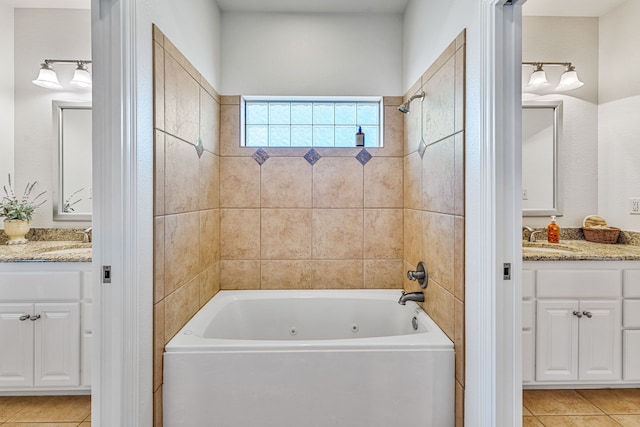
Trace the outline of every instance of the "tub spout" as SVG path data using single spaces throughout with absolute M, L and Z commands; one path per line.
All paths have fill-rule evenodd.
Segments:
M 406 304 L 406 301 L 424 302 L 424 293 L 422 292 L 415 292 L 407 293 L 404 291 L 402 291 L 402 294 L 398 301 L 399 304 L 404 305 Z

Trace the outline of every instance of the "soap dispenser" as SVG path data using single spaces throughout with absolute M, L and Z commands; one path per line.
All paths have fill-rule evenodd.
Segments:
M 359 126 L 358 131 L 356 134 L 356 146 L 359 147 L 364 147 L 365 141 L 364 142 L 365 135 L 362 131 L 362 127 L 360 127 Z
M 560 228 L 556 223 L 556 218 L 555 216 L 551 216 L 551 223 L 549 224 L 547 228 L 547 232 L 548 242 L 551 243 L 559 243 L 560 241 Z

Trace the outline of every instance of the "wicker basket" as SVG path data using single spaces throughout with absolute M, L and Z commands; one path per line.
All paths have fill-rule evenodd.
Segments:
M 617 242 L 619 235 L 621 229 L 613 227 L 603 228 L 595 228 L 583 227 L 583 232 L 586 240 L 590 242 L 610 244 L 613 244 Z

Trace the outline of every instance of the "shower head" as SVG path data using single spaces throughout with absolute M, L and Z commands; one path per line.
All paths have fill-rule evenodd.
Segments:
M 425 92 L 423 91 L 419 94 L 417 94 L 410 97 L 405 103 L 401 104 L 398 108 L 399 111 L 405 114 L 411 113 L 410 112 L 410 104 L 412 100 L 419 98 L 424 98 L 425 96 Z

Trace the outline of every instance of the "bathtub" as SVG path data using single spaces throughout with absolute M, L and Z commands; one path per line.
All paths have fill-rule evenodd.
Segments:
M 403 306 L 397 303 L 400 290 L 337 290 L 263 291 L 221 291 L 203 307 L 165 347 L 163 381 L 163 418 L 165 427 L 187 426 L 264 427 L 447 427 L 454 426 L 454 345 L 431 319 L 412 301 Z

